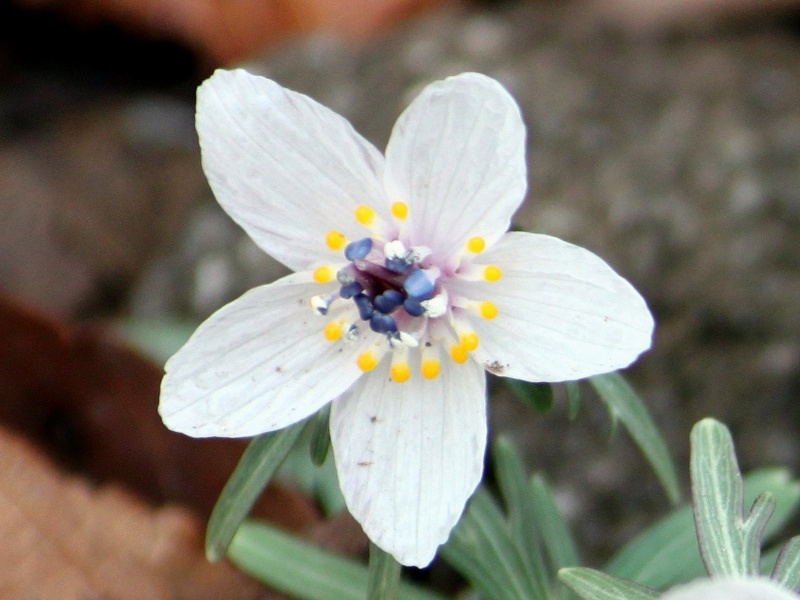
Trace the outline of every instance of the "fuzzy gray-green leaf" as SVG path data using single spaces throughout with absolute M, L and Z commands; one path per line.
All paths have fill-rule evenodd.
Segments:
M 744 517 L 744 499 L 743 484 L 729 430 L 724 425 L 712 419 L 704 419 L 694 426 L 691 433 L 691 458 L 690 465 L 692 484 L 693 506 L 701 555 L 709 574 L 713 576 L 755 576 L 760 574 L 760 552 L 762 535 L 767 522 L 775 508 L 775 500 L 770 493 L 761 494 L 756 500 L 748 516 Z
M 796 592 L 800 592 L 800 536 L 795 536 L 786 543 L 781 550 L 771 577 L 785 587 Z
M 572 568 L 561 569 L 558 574 L 560 580 L 584 600 L 657 600 L 660 595 L 657 591 L 633 582 L 615 577 L 590 568 L 576 567 Z

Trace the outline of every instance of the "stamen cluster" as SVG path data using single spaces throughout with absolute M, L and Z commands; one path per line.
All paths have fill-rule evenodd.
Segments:
M 350 242 L 340 231 L 330 231 L 325 238 L 329 249 L 343 252 L 348 263 L 337 270 L 331 266 L 322 266 L 314 271 L 314 278 L 320 285 L 337 281 L 339 290 L 311 298 L 311 306 L 318 315 L 328 315 L 333 303 L 343 300 L 352 300 L 355 310 L 346 308 L 342 313 L 354 315 L 352 320 L 336 318 L 328 323 L 322 332 L 331 343 L 344 339 L 354 341 L 361 338 L 359 321 L 367 323 L 371 331 L 385 337 L 390 349 L 395 350 L 390 371 L 393 380 L 400 383 L 409 379 L 408 349 L 423 346 L 420 367 L 423 377 L 430 379 L 437 377 L 440 371 L 437 345 L 449 346 L 449 355 L 456 364 L 463 364 L 480 343 L 474 332 L 458 327 L 453 317 L 452 309 L 474 309 L 482 318 L 491 319 L 497 317 L 497 309 L 492 302 L 473 302 L 468 299 L 449 297 L 441 270 L 433 262 L 430 249 L 422 246 L 407 247 L 396 232 L 403 228 L 385 227 L 371 207 L 359 206 L 354 215 L 357 222 L 370 230 L 373 235 Z M 492 282 L 501 279 L 502 271 L 492 264 L 477 271 L 461 264 L 459 276 Z M 370 371 L 379 363 L 382 344 L 378 343 L 358 356 L 357 363 L 361 370 Z M 390 207 L 397 226 L 407 219 L 409 212 L 406 203 L 397 202 Z M 484 238 L 475 237 L 468 241 L 464 250 L 465 254 L 475 256 L 484 250 Z M 443 316 L 448 316 L 447 323 L 441 322 Z

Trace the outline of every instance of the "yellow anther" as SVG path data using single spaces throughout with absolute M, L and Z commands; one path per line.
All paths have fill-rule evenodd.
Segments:
M 394 217 L 400 220 L 405 220 L 408 215 L 408 206 L 403 202 L 398 201 L 394 203 L 391 207 L 391 212 Z
M 479 308 L 480 315 L 485 319 L 493 319 L 498 316 L 499 312 L 495 304 L 489 301 L 485 301 L 480 303 Z
M 428 359 L 423 361 L 421 367 L 421 371 L 424 378 L 429 379 L 435 379 L 439 375 L 441 368 L 440 362 L 435 359 Z
M 489 265 L 485 267 L 483 275 L 485 280 L 491 282 L 495 282 L 501 279 L 503 274 L 500 268 L 494 265 Z
M 398 383 L 404 383 L 409 379 L 411 375 L 411 371 L 409 365 L 405 362 L 399 362 L 392 365 L 391 370 L 391 376 L 394 381 Z
M 329 341 L 334 342 L 340 339 L 343 334 L 343 330 L 341 324 L 337 322 L 329 322 L 324 329 L 324 334 L 325 338 Z
M 362 371 L 367 372 L 373 370 L 378 364 L 378 358 L 373 352 L 369 351 L 363 353 L 358 356 L 357 361 L 357 365 Z
M 460 344 L 467 352 L 471 352 L 477 349 L 479 345 L 479 338 L 477 334 L 473 332 L 469 332 L 461 335 L 460 338 Z
M 374 220 L 376 216 L 375 211 L 371 208 L 365 205 L 361 205 L 356 208 L 355 213 L 355 217 L 358 222 L 363 225 L 367 226 L 371 224 Z
M 316 269 L 313 274 L 314 281 L 320 284 L 330 283 L 335 277 L 335 273 L 334 269 L 330 266 L 323 266 Z
M 343 233 L 339 231 L 333 230 L 327 234 L 326 239 L 326 243 L 329 248 L 333 250 L 340 250 L 345 247 L 347 243 L 347 239 Z
M 478 254 L 484 250 L 486 245 L 485 240 L 481 237 L 473 237 L 468 240 L 467 245 L 467 250 L 474 254 Z
M 453 361 L 459 364 L 465 363 L 468 359 L 468 352 L 466 348 L 462 345 L 454 345 L 451 349 L 451 357 Z

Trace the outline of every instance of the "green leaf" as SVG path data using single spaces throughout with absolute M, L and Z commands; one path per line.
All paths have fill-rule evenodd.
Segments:
M 771 577 L 778 583 L 787 588 L 796 592 L 800 591 L 800 536 L 795 536 L 784 545 L 779 554 Z
M 619 577 L 632 580 L 657 589 L 665 589 L 673 585 L 707 575 L 699 552 L 693 516 L 691 507 L 687 505 L 677 510 L 643 532 L 624 547 L 604 566 L 604 571 Z M 795 511 L 800 501 L 800 485 L 791 479 L 788 470 L 771 468 L 755 471 L 747 475 L 744 480 L 746 503 L 752 503 L 757 495 L 765 491 L 771 492 L 777 500 L 776 512 L 768 525 L 766 535 L 772 536 L 783 527 Z
M 536 597 L 547 598 L 551 581 L 543 559 L 543 553 L 537 526 L 537 514 L 533 496 L 527 483 L 527 478 L 521 461 L 509 439 L 500 435 L 495 442 L 493 456 L 496 473 L 507 511 L 509 530 L 516 546 L 524 558 L 525 572 L 530 587 L 536 591 Z
M 206 555 L 211 562 L 223 559 L 227 549 L 237 530 L 274 474 L 294 445 L 306 425 L 302 422 L 290 427 L 253 438 L 243 454 L 236 468 L 223 489 L 210 517 L 206 535 Z
M 309 445 L 311 458 L 314 465 L 319 466 L 323 465 L 327 458 L 331 445 L 329 426 L 330 408 L 330 404 L 327 404 L 312 417 L 309 426 L 309 432 L 310 440 Z
M 627 580 L 621 579 L 592 569 L 580 567 L 561 569 L 558 574 L 560 580 L 585 600 L 656 600 L 660 597 L 657 591 Z
M 197 327 L 198 323 L 177 320 L 163 319 L 141 319 L 129 318 L 120 321 L 118 325 L 122 336 L 127 342 L 147 355 L 155 361 L 162 365 L 186 342 Z
M 568 410 L 568 416 L 570 420 L 574 420 L 577 416 L 580 409 L 581 401 L 581 397 L 580 382 L 576 381 L 565 382 L 565 386 L 567 394 Z
M 642 401 L 625 379 L 617 372 L 593 377 L 589 380 L 605 404 L 613 420 L 619 419 L 624 425 L 651 465 L 665 490 L 670 501 L 676 505 L 680 500 L 680 490 L 676 472 L 673 462 L 663 438 L 653 422 L 648 411 Z
M 158 363 L 162 365 L 185 344 L 197 327 L 197 323 L 172 319 L 139 319 L 129 318 L 121 320 L 117 324 L 119 333 L 124 340 Z
M 567 524 L 558 508 L 552 492 L 549 486 L 541 476 L 537 475 L 532 479 L 530 484 L 535 510 L 535 518 L 540 530 L 543 543 L 551 563 L 554 573 L 565 567 L 572 567 L 580 565 L 580 559 L 576 544 Z
M 401 565 L 388 553 L 371 542 L 369 556 L 369 569 L 367 593 L 366 600 L 396 600 L 400 581 Z
M 800 591 L 800 536 L 795 536 L 784 545 L 775 564 L 775 568 L 772 573 L 772 579 L 779 583 L 784 587 L 796 592 Z
M 302 491 L 316 500 L 326 516 L 336 515 L 346 510 L 346 504 L 339 485 L 333 454 L 329 453 L 325 462 L 319 466 L 314 465 L 307 446 L 299 439 L 295 446 L 286 458 L 275 477 L 291 482 Z
M 330 553 L 261 522 L 246 521 L 241 526 L 233 539 L 228 552 L 229 559 L 239 568 L 274 589 L 301 600 L 362 600 L 366 599 L 369 572 L 365 565 Z M 441 596 L 405 582 L 400 582 L 397 600 L 444 600 Z
M 484 488 L 479 488 L 473 496 L 466 511 L 451 535 L 450 540 L 440 549 L 440 555 L 457 570 L 484 596 L 493 600 L 548 600 L 546 595 L 543 599 L 530 584 L 524 557 L 514 542 L 510 531 L 497 504 Z
M 776 504 L 772 495 L 767 492 L 757 497 L 747 518 L 744 517 L 744 499 L 743 484 L 730 433 L 724 425 L 712 419 L 703 419 L 694 426 L 691 433 L 691 455 L 690 464 L 693 504 L 699 544 L 704 563 L 710 576 L 756 576 L 760 574 L 760 560 L 761 538 L 768 520 L 772 514 Z
M 535 383 L 522 381 L 509 378 L 504 378 L 505 383 L 508 385 L 518 400 L 530 407 L 541 413 L 545 413 L 551 410 L 553 403 L 553 393 L 552 386 L 548 383 Z

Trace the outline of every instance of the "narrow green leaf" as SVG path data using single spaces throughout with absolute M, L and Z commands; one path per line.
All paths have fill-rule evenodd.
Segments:
M 624 425 L 651 465 L 665 490 L 668 497 L 672 504 L 677 504 L 680 500 L 680 489 L 676 472 L 673 462 L 663 438 L 653 422 L 648 410 L 633 389 L 619 373 L 611 373 L 593 377 L 589 380 L 605 404 L 613 420 L 619 419 Z
M 633 582 L 618 578 L 592 569 L 580 567 L 561 569 L 558 574 L 559 579 L 585 600 L 656 600 L 660 597 L 657 591 Z
M 538 475 L 533 477 L 530 483 L 531 492 L 534 500 L 535 514 L 535 521 L 539 526 L 543 542 L 554 572 L 566 567 L 574 567 L 580 565 L 580 558 L 575 541 L 567 524 L 557 505 L 550 487 L 542 477 Z
M 778 583 L 796 592 L 800 592 L 800 536 L 795 536 L 784 545 L 779 554 L 771 577 Z
M 206 536 L 206 555 L 211 562 L 223 559 L 226 551 L 238 528 L 276 471 L 292 448 L 305 426 L 305 421 L 293 426 L 253 438 L 243 454 L 237 466 L 222 491 L 209 519 Z
M 756 500 L 747 518 L 744 517 L 744 499 L 743 484 L 730 433 L 724 425 L 712 419 L 703 419 L 694 426 L 691 433 L 691 453 L 690 464 L 693 504 L 698 539 L 702 557 L 709 574 L 713 576 L 755 576 L 760 574 L 760 557 L 761 539 L 765 526 L 775 507 L 775 501 L 770 493 L 761 494 Z
M 541 413 L 545 413 L 551 410 L 553 403 L 553 392 L 550 383 L 532 383 L 508 378 L 504 378 L 504 382 L 508 385 L 518 400 L 530 407 Z
M 567 395 L 568 409 L 568 416 L 570 420 L 574 420 L 577 416 L 581 405 L 581 396 L 580 381 L 569 381 L 565 383 Z
M 197 328 L 198 323 L 172 319 L 147 319 L 130 318 L 122 320 L 118 323 L 121 335 L 129 343 L 160 364 L 164 364 L 168 358 L 175 354 Z
M 707 575 L 700 555 L 691 507 L 687 505 L 675 511 L 646 530 L 623 547 L 602 570 L 608 573 L 658 589 L 663 589 L 688 580 Z M 800 500 L 800 487 L 789 475 L 788 470 L 771 468 L 755 471 L 747 475 L 744 480 L 746 503 L 752 503 L 759 492 L 770 491 L 778 501 L 775 514 L 768 524 L 766 535 L 773 535 L 782 528 L 795 511 Z
M 466 511 L 451 535 L 450 540 L 440 549 L 440 555 L 457 570 L 484 596 L 493 600 L 536 600 L 541 597 L 536 595 L 537 591 L 531 587 L 525 574 L 526 568 L 524 558 L 512 539 L 509 529 L 497 504 L 485 489 L 480 488 L 473 496 Z
M 349 559 L 332 554 L 270 526 L 263 522 L 245 521 L 238 530 L 230 546 L 228 554 L 230 560 L 242 570 L 274 589 L 302 600 L 362 600 L 366 597 L 369 573 L 366 566 Z M 441 596 L 405 582 L 400 582 L 397 600 L 444 600 Z
M 310 440 L 309 445 L 311 458 L 314 465 L 319 466 L 324 464 L 328 455 L 331 443 L 329 427 L 330 407 L 329 403 L 312 417 L 309 426 L 309 432 Z
M 396 600 L 400 581 L 401 565 L 388 553 L 371 543 L 369 555 L 369 573 L 366 600 Z
M 510 440 L 504 436 L 500 436 L 495 440 L 493 456 L 495 468 L 499 484 L 506 507 L 510 532 L 515 544 L 524 558 L 525 574 L 532 589 L 536 590 L 536 597 L 546 599 L 551 582 L 544 562 L 540 535 L 537 528 L 537 517 L 533 494 L 527 484 L 527 478 L 521 461 Z
M 346 504 L 339 485 L 335 464 L 332 453 L 329 453 L 325 463 L 315 467 L 307 449 L 299 439 L 295 446 L 286 458 L 275 477 L 290 481 L 303 492 L 312 497 L 319 503 L 325 516 L 333 516 L 346 510 Z

